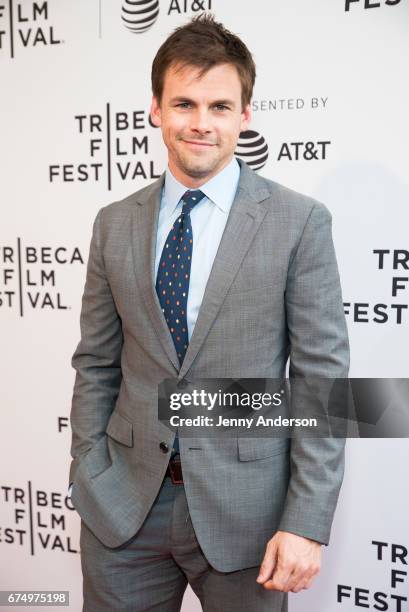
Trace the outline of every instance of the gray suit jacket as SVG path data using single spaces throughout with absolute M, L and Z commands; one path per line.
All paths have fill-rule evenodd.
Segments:
M 156 229 L 164 177 L 124 199 L 99 209 L 94 223 L 80 320 L 81 338 L 71 361 L 76 373 L 71 412 L 72 440 L 69 482 L 73 481 L 72 502 L 85 523 L 107 547 L 118 547 L 136 534 L 150 509 L 161 485 L 169 458 L 158 445 L 164 441 L 171 447 L 174 435 L 157 417 L 157 388 L 162 379 L 239 378 L 282 377 L 289 357 L 291 376 L 343 377 L 348 375 L 349 349 L 338 270 L 331 234 L 331 216 L 325 205 L 256 174 L 242 161 L 239 185 L 212 270 L 190 343 L 181 369 L 155 290 L 154 267 Z M 189 512 L 200 544 L 210 564 L 220 571 L 231 571 L 260 564 L 266 544 L 278 528 L 327 543 L 344 470 L 344 441 L 335 439 L 292 439 L 232 437 L 199 439 L 193 446 L 186 437 L 179 440 Z

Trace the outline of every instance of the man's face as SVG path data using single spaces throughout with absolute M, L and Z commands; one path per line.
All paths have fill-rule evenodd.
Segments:
M 250 104 L 242 111 L 241 98 L 241 84 L 235 65 L 225 63 L 212 68 L 199 79 L 199 69 L 193 66 L 187 66 L 177 72 L 172 65 L 166 72 L 161 103 L 153 96 L 151 110 L 151 117 L 154 124 L 161 127 L 164 141 L 168 151 L 168 161 L 170 170 L 177 180 L 189 187 L 197 188 L 222 170 L 232 159 L 240 132 L 247 129 L 250 119 Z

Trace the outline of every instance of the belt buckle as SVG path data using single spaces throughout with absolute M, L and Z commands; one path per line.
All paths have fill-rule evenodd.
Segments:
M 176 461 L 171 459 L 168 464 L 172 483 L 175 484 L 183 484 L 183 476 L 182 472 L 181 461 Z

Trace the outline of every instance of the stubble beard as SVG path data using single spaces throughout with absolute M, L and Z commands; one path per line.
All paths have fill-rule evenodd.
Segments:
M 177 155 L 177 162 L 180 169 L 188 176 L 196 179 L 199 178 L 203 178 L 210 174 L 214 172 L 220 164 L 221 160 L 217 157 L 207 160 L 203 160 L 199 159 L 195 160 L 193 154 L 192 156 L 182 155 Z

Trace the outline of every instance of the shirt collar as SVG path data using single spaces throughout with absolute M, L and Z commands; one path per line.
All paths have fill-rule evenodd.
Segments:
M 227 166 L 199 188 L 219 209 L 226 213 L 229 212 L 235 196 L 240 176 L 240 166 L 234 156 Z M 189 188 L 185 186 L 176 179 L 171 172 L 168 165 L 166 171 L 164 189 L 162 203 L 162 208 L 166 208 L 169 215 L 173 213 L 181 199 L 183 195 Z

